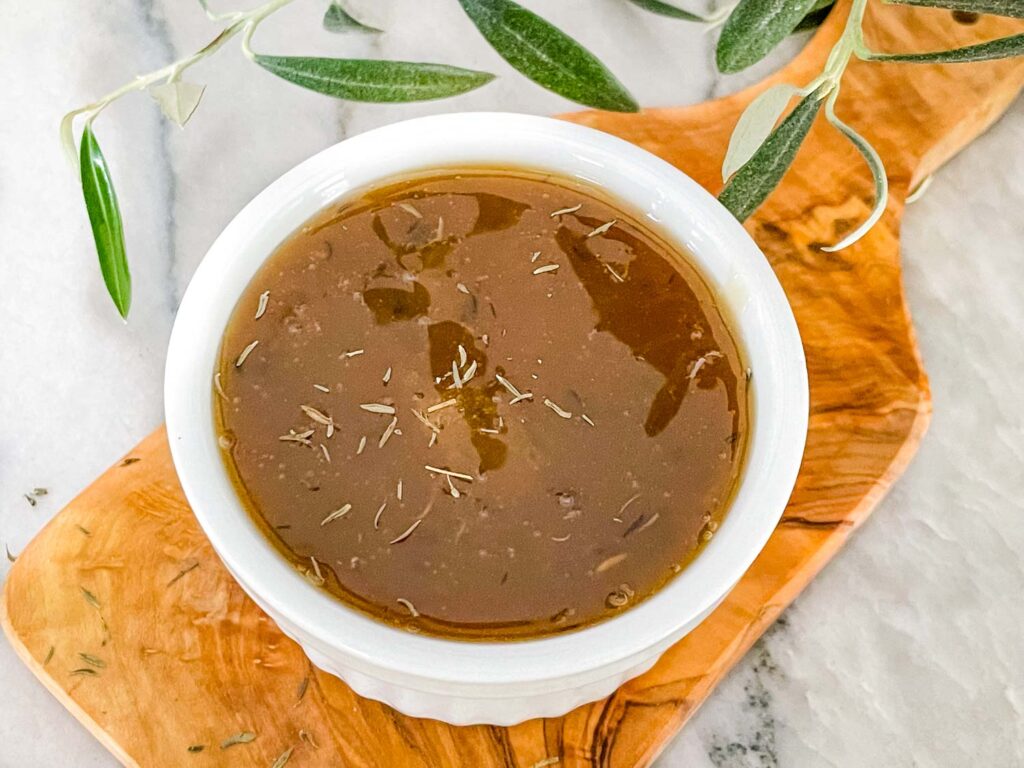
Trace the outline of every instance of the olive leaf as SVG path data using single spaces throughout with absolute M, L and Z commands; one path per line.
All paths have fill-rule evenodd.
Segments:
M 60 123 L 60 137 L 62 146 L 69 160 L 77 173 L 79 170 L 79 165 L 78 148 L 75 142 L 73 132 L 73 121 L 78 112 L 74 111 L 64 115 Z
M 826 101 L 825 112 L 827 120 L 851 142 L 864 158 L 873 176 L 875 201 L 871 212 L 866 220 L 837 244 L 821 249 L 827 252 L 835 252 L 851 245 L 863 237 L 875 224 L 885 211 L 888 199 L 888 182 L 886 172 L 880 157 L 874 147 L 854 129 L 835 116 L 834 107 L 839 90 L 835 88 Z
M 486 84 L 494 78 L 492 74 L 440 64 L 374 60 L 255 55 L 253 60 L 266 70 L 288 81 L 317 92 L 343 99 L 368 102 L 408 102 L 444 98 L 464 93 Z
M 112 180 L 105 160 L 90 123 L 87 123 L 82 134 L 80 152 L 80 175 L 84 199 L 90 221 L 103 278 L 109 294 L 122 318 L 127 319 L 131 301 L 131 280 L 126 254 L 121 214 Z
M 205 86 L 176 80 L 175 81 L 151 86 L 148 90 L 153 99 L 157 102 L 165 116 L 180 127 L 184 127 L 196 109 L 205 91 Z
M 719 70 L 724 73 L 738 72 L 760 61 L 797 27 L 800 22 L 814 7 L 816 0 L 741 0 L 724 24 L 716 50 L 716 62 Z
M 951 50 L 920 53 L 912 53 L 896 54 L 869 52 L 862 57 L 872 60 L 915 63 L 965 63 L 998 59 L 1024 55 L 1024 33 Z
M 638 105 L 630 93 L 596 57 L 574 40 L 540 17 L 511 0 L 458 0 L 465 12 L 491 46 L 514 68 L 539 85 L 568 99 L 595 108 L 624 112 L 638 112 Z
M 815 29 L 821 25 L 828 16 L 834 6 L 834 0 L 818 0 L 811 9 L 797 25 L 793 31 L 795 33 Z
M 708 21 L 707 17 L 699 14 L 684 10 L 668 3 L 657 0 L 627 0 L 635 5 L 649 12 L 667 17 L 697 22 L 704 22 Z
M 1024 18 L 1024 2 L 1020 0 L 885 0 L 887 4 L 897 4 L 937 8 L 971 13 L 986 14 L 1018 18 Z
M 338 0 L 332 0 L 323 19 L 323 27 L 328 31 L 336 33 L 352 32 L 373 33 L 380 33 L 384 30 L 360 22 L 344 9 Z
M 739 169 L 719 195 L 718 200 L 741 222 L 750 216 L 775 188 L 793 161 L 821 106 L 822 92 L 818 89 L 802 99 L 794 109 L 768 137 L 746 164 Z
M 739 118 L 733 130 L 722 167 L 722 177 L 724 182 L 749 160 L 770 134 L 792 97 L 800 91 L 793 86 L 783 83 L 772 86 L 760 94 L 748 105 Z

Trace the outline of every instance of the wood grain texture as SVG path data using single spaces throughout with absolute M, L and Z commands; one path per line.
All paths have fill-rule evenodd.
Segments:
M 458 727 L 404 717 L 384 705 L 360 699 L 336 678 L 317 672 L 229 578 L 193 519 L 176 480 L 162 429 L 129 454 L 134 461 L 114 466 L 53 520 L 20 557 L 7 580 L 2 624 L 15 649 L 45 685 L 128 766 L 269 766 L 286 748 L 296 747 L 288 766 L 531 766 L 557 756 L 560 767 L 645 765 L 650 762 L 728 670 L 860 525 L 909 461 L 930 417 L 930 397 L 901 288 L 897 232 L 906 192 L 990 124 L 1013 99 L 1024 81 L 1024 62 L 997 62 L 953 67 L 853 63 L 844 82 L 838 114 L 869 136 L 887 164 L 894 195 L 880 224 L 859 244 L 836 255 L 821 251 L 869 213 L 871 180 L 858 155 L 820 120 L 781 187 L 747 224 L 783 283 L 803 335 L 811 384 L 811 415 L 806 453 L 797 486 L 780 525 L 750 570 L 719 608 L 701 626 L 669 651 L 653 669 L 606 699 L 560 718 L 532 721 L 513 728 Z M 767 85 L 782 80 L 802 85 L 816 75 L 840 29 L 835 13 L 800 56 L 768 81 L 724 99 L 692 107 L 647 110 L 635 116 L 586 112 L 566 117 L 627 138 L 677 165 L 714 192 L 720 188 L 719 169 L 732 126 L 745 105 Z M 869 13 L 869 39 L 876 50 L 932 50 L 1020 31 L 1020 23 L 984 18 L 975 25 L 959 25 L 943 11 L 881 7 Z M 254 742 L 221 750 L 221 740 L 247 729 L 258 734 Z M 77 654 L 92 654 L 107 664 L 93 675 L 72 673 L 91 666 Z M 205 751 L 189 755 L 187 747 L 201 744 Z M 308 732 L 318 749 L 299 737 Z

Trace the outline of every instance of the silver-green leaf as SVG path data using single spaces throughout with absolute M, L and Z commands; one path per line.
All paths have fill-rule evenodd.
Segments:
M 685 10 L 676 6 L 660 0 L 628 0 L 628 1 L 641 8 L 652 13 L 667 17 L 672 18 L 696 22 L 705 22 L 708 20 L 705 16 Z
M 736 171 L 750 159 L 772 131 L 792 97 L 798 93 L 798 89 L 791 85 L 782 83 L 774 85 L 760 94 L 747 106 L 734 127 L 723 163 L 722 170 L 723 181 L 727 181 Z
M 890 54 L 870 52 L 866 57 L 871 60 L 913 63 L 965 63 L 1006 58 L 1024 55 L 1024 33 L 951 50 L 921 53 Z
M 884 213 L 888 199 L 888 182 L 886 172 L 881 159 L 874 147 L 854 129 L 835 116 L 834 105 L 839 91 L 833 91 L 827 100 L 825 107 L 826 118 L 835 127 L 852 143 L 865 160 L 872 174 L 874 183 L 874 205 L 868 218 L 838 243 L 822 249 L 827 252 L 833 252 L 848 247 L 862 238 L 875 224 Z
M 110 297 L 122 318 L 127 318 L 131 302 L 131 279 L 127 261 L 121 213 L 112 180 L 106 162 L 91 126 L 87 123 L 82 134 L 80 152 L 80 176 L 84 199 L 89 217 L 102 275 Z
M 77 173 L 79 170 L 79 163 L 78 148 L 75 142 L 73 132 L 73 121 L 78 112 L 69 112 L 63 116 L 59 128 L 61 143 L 64 149 L 66 156 Z
M 458 0 L 466 13 L 492 47 L 514 68 L 539 85 L 575 102 L 600 109 L 624 112 L 636 112 L 639 108 L 634 98 L 616 77 L 591 53 L 570 37 L 540 17 L 511 0 Z
M 834 6 L 834 0 L 817 0 L 810 10 L 798 24 L 794 29 L 794 33 L 816 29 L 825 21 Z
M 495 77 L 488 73 L 439 64 L 355 59 L 254 55 L 254 61 L 268 71 L 292 83 L 333 97 L 355 101 L 392 103 L 429 100 L 449 97 L 464 93 L 489 83 Z
M 930 7 L 969 13 L 989 14 L 1007 17 L 1024 18 L 1024 2 L 1020 0 L 885 0 L 889 4 L 899 4 L 926 7 Z
M 761 60 L 794 30 L 815 5 L 815 0 L 741 0 L 724 24 L 716 49 L 716 62 L 719 70 L 724 73 L 735 73 L 747 68 Z
M 184 127 L 196 109 L 205 91 L 205 86 L 177 80 L 172 82 L 154 85 L 149 88 L 149 92 L 153 99 L 157 102 L 165 116 L 180 127 Z
M 776 187 L 792 163 L 821 106 L 822 93 L 820 89 L 804 97 L 793 110 L 769 136 L 746 164 L 741 167 L 721 192 L 718 199 L 741 222 L 750 216 Z
M 324 15 L 323 25 L 326 30 L 335 33 L 355 32 L 368 33 L 380 33 L 384 30 L 365 24 L 353 17 L 341 4 L 338 0 L 333 0 Z

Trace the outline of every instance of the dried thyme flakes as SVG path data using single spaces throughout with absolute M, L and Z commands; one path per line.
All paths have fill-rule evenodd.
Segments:
M 270 768 L 283 768 L 288 762 L 294 750 L 294 747 L 289 747 L 273 762 Z
M 54 655 L 55 651 L 55 646 L 51 645 L 42 663 L 44 667 L 47 666 L 52 659 Z
M 195 744 L 187 747 L 187 751 L 190 753 L 197 753 L 201 752 L 205 749 L 205 745 L 201 744 Z
M 397 598 L 396 601 L 397 602 L 407 609 L 413 618 L 419 617 L 420 615 L 419 611 L 415 607 L 412 602 L 404 598 Z
M 346 515 L 352 508 L 352 504 L 346 503 L 341 507 L 333 511 L 329 514 L 321 521 L 320 525 L 323 526 Z
M 400 543 L 410 537 L 422 522 L 422 518 L 416 520 L 401 534 L 388 543 L 392 545 Z
M 583 205 L 584 204 L 580 203 L 574 206 L 564 208 L 551 212 L 549 215 L 550 218 L 555 218 L 562 215 L 571 214 L 576 212 L 582 209 Z
M 594 229 L 586 235 L 586 239 L 596 237 L 607 233 L 617 222 L 616 218 L 601 225 Z
M 85 667 L 72 670 L 68 675 L 75 676 L 80 676 L 93 677 L 98 676 L 99 673 L 93 668 L 89 667 Z
M 305 676 L 300 682 L 297 688 L 296 694 L 297 702 L 301 702 L 307 692 L 309 686 L 310 680 L 309 676 Z
M 381 403 L 364 403 L 359 406 L 362 410 L 378 414 L 394 415 L 396 411 L 395 406 Z
M 6 555 L 9 562 L 12 563 L 16 562 L 17 556 L 11 553 L 9 545 L 5 544 Z
M 240 368 L 259 343 L 259 340 L 254 340 L 245 347 L 239 355 L 235 362 L 235 367 Z
M 270 291 L 266 290 L 260 294 L 258 301 L 258 306 L 255 314 L 254 319 L 259 320 L 265 313 L 268 306 Z
M 256 739 L 256 734 L 248 731 L 243 731 L 228 737 L 220 743 L 220 748 L 224 750 L 237 745 L 250 743 Z
M 572 419 L 572 413 L 562 408 L 557 404 L 545 397 L 543 404 L 556 413 L 556 414 L 564 419 Z

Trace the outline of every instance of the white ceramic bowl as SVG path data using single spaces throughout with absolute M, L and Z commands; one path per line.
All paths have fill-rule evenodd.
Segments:
M 182 486 L 198 520 L 221 558 L 242 587 L 319 668 L 343 678 L 358 694 L 385 702 L 407 714 L 458 723 L 513 724 L 533 717 L 557 715 L 608 694 L 626 680 L 649 669 L 665 649 L 695 627 L 727 594 L 765 544 L 789 498 L 801 460 L 807 425 L 808 396 L 805 364 L 798 330 L 784 294 L 762 253 L 730 213 L 689 177 L 648 152 L 603 132 L 549 118 L 497 113 L 463 113 L 420 118 L 383 127 L 346 140 L 310 158 L 271 184 L 240 212 L 217 239 L 196 272 L 180 306 L 170 342 L 165 379 L 165 405 L 170 446 Z M 259 533 L 239 500 L 222 463 L 214 428 L 212 382 L 221 336 L 238 297 L 265 259 L 312 215 L 351 192 L 413 171 L 460 166 L 489 166 L 538 169 L 590 181 L 644 215 L 689 251 L 727 309 L 754 373 L 752 431 L 741 486 L 715 538 L 686 570 L 650 599 L 604 623 L 560 636 L 507 643 L 451 641 L 404 632 L 357 613 L 306 581 Z

